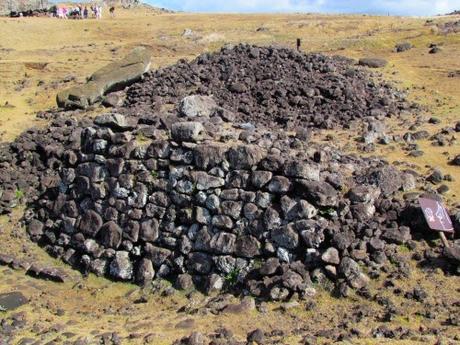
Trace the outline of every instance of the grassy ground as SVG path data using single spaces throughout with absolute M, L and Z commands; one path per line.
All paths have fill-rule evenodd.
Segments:
M 117 10 L 117 19 L 79 21 L 44 18 L 0 19 L 0 141 L 10 141 L 28 127 L 46 125 L 45 120 L 37 120 L 34 113 L 54 106 L 56 93 L 59 89 L 79 83 L 98 68 L 124 55 L 135 45 L 151 46 L 153 53 L 153 68 L 169 65 L 181 58 L 191 59 L 202 52 L 215 50 L 225 44 L 244 42 L 265 45 L 272 44 L 294 47 L 296 38 L 301 38 L 303 51 L 318 51 L 352 57 L 375 56 L 386 58 L 390 63 L 381 74 L 401 88 L 407 88 L 412 99 L 427 107 L 418 115 L 439 117 L 442 122 L 438 125 L 423 124 L 420 128 L 433 133 L 460 120 L 460 78 L 448 78 L 448 71 L 460 70 L 460 34 L 442 36 L 422 18 L 304 15 L 232 15 L 162 14 L 146 9 L 127 11 Z M 32 301 L 19 310 L 26 313 L 27 325 L 15 340 L 25 337 L 39 338 L 44 342 L 57 338 L 60 344 L 69 336 L 73 340 L 81 335 L 91 336 L 109 331 L 117 331 L 123 336 L 133 335 L 122 344 L 140 344 L 145 335 L 152 333 L 153 344 L 167 344 L 193 330 L 211 331 L 221 325 L 232 329 L 240 338 L 258 326 L 265 330 L 280 329 L 287 332 L 281 343 L 296 344 L 301 338 L 293 331 L 300 326 L 315 330 L 339 324 L 356 305 L 367 305 L 375 313 L 382 313 L 382 306 L 355 296 L 345 300 L 337 300 L 321 289 L 315 310 L 306 312 L 304 304 L 286 312 L 277 311 L 278 305 L 270 305 L 267 314 L 252 312 L 248 315 L 230 314 L 211 315 L 178 313 L 178 309 L 190 302 L 181 293 L 167 298 L 150 294 L 146 304 L 132 304 L 143 292 L 131 285 L 115 283 L 93 277 L 85 279 L 65 267 L 73 277 L 70 283 L 60 284 L 38 281 L 25 276 L 22 272 L 0 268 L 0 293 L 19 289 Z M 378 148 L 377 152 L 391 161 L 403 161 L 414 164 L 423 175 L 434 166 L 453 176 L 455 181 L 448 183 L 451 191 L 445 196 L 450 204 L 458 202 L 460 193 L 460 172 L 458 167 L 449 166 L 445 151 L 452 157 L 460 153 L 458 140 L 448 147 L 434 147 L 427 140 L 420 143 L 425 156 L 409 159 L 397 144 Z M 0 219 L 0 241 L 3 252 L 49 264 L 60 265 L 28 240 L 18 222 L 20 210 L 13 217 Z M 404 289 L 420 284 L 429 291 L 430 297 L 448 304 L 460 300 L 459 277 L 446 277 L 437 270 L 430 273 L 417 272 L 411 278 L 399 282 Z M 400 317 L 390 323 L 390 327 L 441 327 L 441 320 L 431 320 L 419 316 L 422 305 L 397 297 L 395 302 L 405 310 Z M 382 344 L 384 340 L 373 340 L 369 330 L 379 323 L 375 319 L 354 325 L 364 333 L 364 340 L 353 340 L 353 344 Z M 352 138 L 346 131 L 320 134 L 318 140 L 329 134 L 337 138 L 342 146 L 349 144 Z M 416 46 L 413 50 L 399 54 L 393 52 L 394 44 L 407 40 Z M 428 54 L 428 44 L 439 43 L 444 51 L 435 55 Z M 391 132 L 404 133 L 403 120 L 391 122 Z M 177 323 L 186 319 L 194 319 L 192 328 L 176 328 Z M 388 341 L 387 344 L 413 344 L 423 342 L 418 340 Z M 186 28 L 192 29 L 195 35 L 187 39 L 181 35 Z M 435 337 L 428 335 L 424 342 L 435 343 Z M 197 295 L 196 304 L 204 304 L 204 297 Z M 446 22 L 449 18 L 436 18 L 435 22 Z M 446 335 L 460 330 L 450 328 Z

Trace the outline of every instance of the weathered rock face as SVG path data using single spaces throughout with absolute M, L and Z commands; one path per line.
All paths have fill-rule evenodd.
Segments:
M 120 90 L 130 85 L 141 78 L 143 74 L 149 70 L 151 61 L 150 53 L 145 47 L 137 47 L 131 53 L 121 60 L 112 63 L 95 72 L 88 80 L 86 84 L 80 86 L 76 86 L 65 90 L 58 93 L 56 100 L 59 107 L 68 109 L 77 108 L 85 109 L 92 104 L 102 101 L 102 96 L 109 92 Z

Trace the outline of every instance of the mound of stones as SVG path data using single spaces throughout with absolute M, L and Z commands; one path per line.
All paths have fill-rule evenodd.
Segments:
M 293 129 L 298 127 L 325 128 L 346 127 L 350 121 L 362 119 L 369 116 L 382 118 L 397 114 L 411 107 L 401 94 L 386 83 L 375 81 L 367 71 L 359 66 L 353 60 L 342 57 L 330 57 L 319 54 L 305 54 L 289 49 L 269 47 L 265 48 L 246 45 L 224 47 L 220 52 L 203 54 L 191 62 L 182 60 L 173 66 L 148 73 L 143 80 L 130 87 L 124 113 L 136 116 L 147 113 L 159 112 L 169 105 L 173 108 L 171 114 L 179 115 L 184 113 L 180 108 L 180 102 L 184 97 L 196 95 L 207 97 L 212 96 L 217 106 L 224 109 L 233 121 L 241 123 L 247 122 L 259 126 Z M 379 59 L 361 59 L 360 64 L 373 67 L 383 67 L 387 62 Z M 193 113 L 189 116 L 198 116 L 201 114 Z
M 344 125 L 345 119 L 361 116 L 361 122 L 367 125 L 387 111 L 405 108 L 394 90 L 371 82 L 364 71 L 350 66 L 348 61 L 316 55 L 308 56 L 284 49 L 239 46 L 213 55 L 205 55 L 190 63 L 182 62 L 169 69 L 171 76 L 167 82 L 164 69 L 153 73 L 129 90 L 127 104 L 115 112 L 78 120 L 78 112 L 59 112 L 48 115 L 52 120 L 47 128 L 33 128 L 25 132 L 14 142 L 0 147 L 0 211 L 5 214 L 22 201 L 28 203 L 24 217 L 29 236 L 51 254 L 83 272 L 146 285 L 158 278 L 171 280 L 179 290 L 197 288 L 206 292 L 229 290 L 275 300 L 285 300 L 295 295 L 308 296 L 315 294 L 314 283 L 336 287 L 343 296 L 349 288 L 359 289 L 365 287 L 396 253 L 396 246 L 406 244 L 413 249 L 412 236 L 426 236 L 423 216 L 413 197 L 402 202 L 399 194 L 416 188 L 418 175 L 412 171 L 400 171 L 381 159 L 360 157 L 344 153 L 330 145 L 309 142 L 308 130 L 320 122 L 306 122 L 295 131 L 285 131 L 279 123 L 258 113 L 252 88 L 259 73 L 271 73 L 279 82 L 266 87 L 278 94 L 283 87 L 285 100 L 303 84 L 247 61 L 265 58 L 287 64 L 280 67 L 287 74 L 293 65 L 298 71 L 296 79 L 311 78 L 307 84 L 318 90 L 321 83 L 354 87 L 362 92 L 352 97 L 357 103 L 346 111 L 347 98 L 343 95 L 326 102 L 318 101 L 312 109 L 331 113 L 334 125 Z M 240 93 L 225 87 L 233 78 L 221 80 L 222 76 L 232 71 L 229 75 L 247 75 L 248 89 Z M 281 112 L 282 103 L 273 100 L 259 103 L 259 108 Z M 238 110 L 238 97 L 245 99 L 255 113 L 246 115 Z M 341 76 L 331 70 L 334 65 L 342 71 L 352 68 L 354 77 Z M 295 119 L 301 108 L 288 104 L 283 104 Z M 169 112 L 156 107 L 176 102 Z M 358 115 L 355 109 L 367 111 L 375 116 Z M 393 96 L 386 105 L 376 99 Z M 370 97 L 371 102 L 359 103 L 360 97 Z M 315 91 L 314 100 L 326 100 Z M 260 81 L 259 90 L 264 90 L 264 82 Z M 252 124 L 244 123 L 245 119 L 252 119 Z M 311 113 L 312 119 L 322 118 Z M 211 72 L 206 72 L 206 60 Z
M 402 223 L 418 217 L 404 215 L 407 206 L 393 197 L 398 191 L 413 188 L 415 180 L 411 172 L 401 172 L 378 159 L 359 158 L 345 154 L 326 146 L 317 146 L 280 131 L 256 130 L 252 143 L 228 135 L 239 130 L 222 129 L 211 138 L 202 123 L 186 121 L 173 124 L 170 131 L 161 127 L 157 128 L 154 137 L 147 140 L 137 136 L 138 125 L 129 124 L 127 118 L 119 114 L 105 114 L 86 121 L 85 126 L 67 121 L 60 128 L 76 134 L 69 138 L 66 145 L 47 145 L 44 166 L 51 167 L 41 181 L 39 198 L 31 203 L 27 219 L 29 236 L 53 255 L 82 270 L 113 279 L 147 284 L 155 278 L 171 279 L 177 288 L 188 289 L 194 287 L 209 292 L 229 288 L 247 291 L 253 295 L 281 301 L 295 294 L 314 294 L 313 281 L 330 281 L 357 289 L 367 285 L 369 271 L 377 270 L 385 261 L 394 244 L 404 244 L 411 240 L 411 229 Z

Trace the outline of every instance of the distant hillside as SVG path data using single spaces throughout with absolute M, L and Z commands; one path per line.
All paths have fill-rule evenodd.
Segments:
M 138 0 L 104 0 L 104 2 L 108 5 L 117 5 L 121 6 L 125 8 L 138 7 L 144 7 L 157 11 L 167 13 L 172 13 L 176 12 L 165 8 L 156 7 Z
M 50 7 L 50 2 L 47 0 L 0 0 L 0 15 L 7 14 L 12 11 L 23 11 L 41 9 Z
M 172 13 L 173 11 L 163 8 L 159 8 L 142 2 L 138 0 L 101 0 L 97 1 L 83 0 L 61 0 L 63 1 L 55 0 L 0 0 L 0 15 L 7 15 L 13 11 L 20 12 L 30 10 L 44 9 L 60 3 L 102 3 L 108 6 L 120 6 L 127 9 L 137 7 L 146 7 L 159 12 L 168 13 Z
M 127 9 L 137 7 L 146 7 L 151 9 L 164 11 L 171 12 L 170 10 L 163 8 L 156 7 L 145 3 L 139 0 L 51 0 L 52 4 L 68 3 L 91 4 L 97 3 L 98 4 L 104 4 L 107 6 L 120 6 Z

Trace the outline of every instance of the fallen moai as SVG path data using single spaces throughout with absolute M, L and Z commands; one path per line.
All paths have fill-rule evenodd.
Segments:
M 62 91 L 57 94 L 57 103 L 59 107 L 69 109 L 78 108 L 85 109 L 89 106 L 101 101 L 104 95 L 109 92 L 120 90 L 130 85 L 141 78 L 143 74 L 149 70 L 151 62 L 151 56 L 149 50 L 144 47 L 137 47 L 129 54 L 121 60 L 111 63 L 95 72 L 88 80 L 86 84 L 82 85 L 78 85 Z
M 379 58 L 363 58 L 359 60 L 359 63 L 360 65 L 372 68 L 380 68 L 385 67 L 388 63 L 385 59 Z

